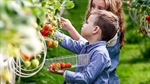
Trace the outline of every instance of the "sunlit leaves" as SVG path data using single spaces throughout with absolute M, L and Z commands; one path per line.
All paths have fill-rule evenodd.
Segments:
M 146 19 L 147 16 L 150 16 L 150 0 L 130 0 L 128 5 L 130 6 L 128 6 L 129 10 L 129 15 L 134 22 L 138 25 L 140 29 L 139 28 L 139 32 L 144 34 L 145 35 L 146 35 L 150 37 L 150 31 L 149 33 L 150 29 L 150 24 Z
M 68 1 L 67 3 L 66 1 L 66 8 L 69 9 L 73 8 L 74 7 L 74 3 L 72 1 Z

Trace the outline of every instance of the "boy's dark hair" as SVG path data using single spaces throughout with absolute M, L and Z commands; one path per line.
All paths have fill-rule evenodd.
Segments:
M 114 14 L 118 16 L 119 21 L 119 25 L 120 29 L 118 32 L 120 32 L 120 36 L 119 40 L 121 45 L 120 46 L 121 49 L 124 45 L 126 41 L 125 34 L 126 28 L 125 24 L 126 26 L 126 23 L 124 17 L 123 4 L 123 0 L 104 0 L 106 5 L 106 9 L 104 10 L 110 11 Z M 87 11 L 85 20 L 87 20 L 92 10 L 92 6 L 93 0 L 89 0 L 88 10 Z
M 94 25 L 99 26 L 101 28 L 102 32 L 102 40 L 108 41 L 114 37 L 117 32 L 117 31 L 119 28 L 119 26 L 118 17 L 111 12 L 103 10 L 98 10 L 100 11 L 95 11 L 90 14 L 96 14 L 97 16 L 96 21 L 95 19 Z

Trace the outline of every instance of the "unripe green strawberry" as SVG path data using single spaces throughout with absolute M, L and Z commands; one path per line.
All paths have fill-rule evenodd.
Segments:
M 58 42 L 59 41 L 55 40 L 53 42 L 54 47 L 58 47 Z
M 31 64 L 31 62 L 29 61 L 25 61 L 25 67 L 28 68 Z
M 53 21 L 52 24 L 53 27 L 56 27 L 57 25 L 57 21 Z
M 12 76 L 9 70 L 5 70 L 3 76 L 6 81 L 10 81 L 12 77 Z
M 62 36 L 60 39 L 59 37 L 59 42 L 62 42 L 63 40 Z
M 39 65 L 39 61 L 37 59 L 33 59 L 31 63 L 32 63 L 33 67 L 37 68 Z

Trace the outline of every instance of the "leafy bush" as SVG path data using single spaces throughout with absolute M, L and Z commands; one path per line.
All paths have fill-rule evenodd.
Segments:
M 150 38 L 148 38 L 144 40 L 141 45 L 142 45 L 140 51 L 141 49 L 141 53 L 144 59 L 146 60 L 150 60 Z

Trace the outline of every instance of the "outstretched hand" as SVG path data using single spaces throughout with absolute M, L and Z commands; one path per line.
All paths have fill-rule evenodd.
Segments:
M 63 29 L 69 31 L 74 28 L 72 24 L 69 20 L 62 17 L 59 19 L 61 19 L 62 27 Z
M 78 40 L 82 37 L 81 36 L 71 23 L 69 20 L 62 17 L 61 16 L 62 29 L 63 29 L 69 32 L 69 33 L 74 40 Z
M 63 75 L 65 71 L 64 69 L 56 70 L 53 69 L 51 64 L 48 68 L 48 71 L 55 74 Z

